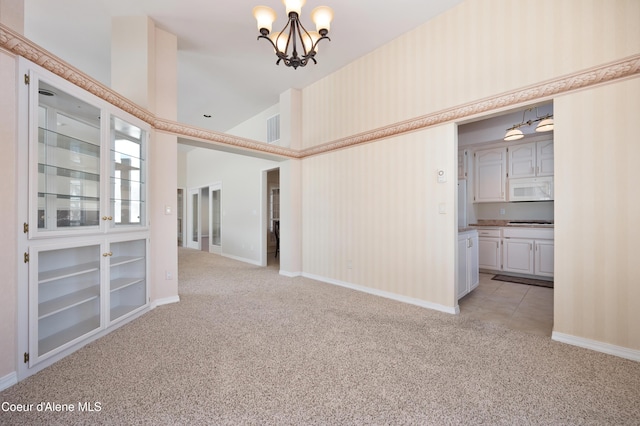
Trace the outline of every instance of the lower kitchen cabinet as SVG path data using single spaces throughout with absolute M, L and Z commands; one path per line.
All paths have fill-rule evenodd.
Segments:
M 549 277 L 553 277 L 554 271 L 554 236 L 553 229 L 545 228 L 516 228 L 503 228 L 503 271 L 516 273 Z
M 457 296 L 459 299 L 470 292 L 478 286 L 479 282 L 478 249 L 478 234 L 476 230 L 462 232 L 458 234 L 458 261 Z
M 479 268 L 489 270 L 500 271 L 502 267 L 501 230 L 499 228 L 493 229 L 485 229 L 487 228 L 478 230 L 479 238 L 478 242 L 479 260 Z
M 554 277 L 554 240 L 539 240 L 535 242 L 535 248 L 534 271 L 535 275 Z
M 509 272 L 513 272 L 525 274 L 534 274 L 534 240 L 520 239 L 510 238 L 503 241 L 503 270 Z
M 147 238 L 122 241 L 107 240 L 103 238 L 87 242 L 71 242 L 56 244 L 36 244 L 29 249 L 29 367 L 33 366 L 106 329 L 117 320 L 122 319 L 148 306 L 147 267 Z

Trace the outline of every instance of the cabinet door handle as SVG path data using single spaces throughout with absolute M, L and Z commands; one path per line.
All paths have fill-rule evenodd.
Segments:
M 102 220 L 108 220 L 107 216 L 102 216 Z
M 107 219 L 111 221 L 112 220 L 112 216 L 109 216 Z
M 108 253 L 103 253 L 103 257 L 113 256 L 111 255 L 114 253 L 110 252 L 106 252 Z

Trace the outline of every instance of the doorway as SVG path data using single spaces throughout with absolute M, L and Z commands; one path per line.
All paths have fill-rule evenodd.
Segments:
M 207 186 L 189 190 L 189 195 L 187 204 L 188 228 L 188 238 L 187 247 L 212 253 L 220 254 L 222 251 L 222 235 L 221 231 L 222 225 L 222 184 L 219 182 Z
M 266 266 L 279 266 L 280 250 L 280 172 L 278 168 L 276 169 L 267 170 L 264 172 L 266 185 L 264 189 L 263 199 L 266 204 L 264 209 L 265 213 L 264 221 L 266 230 L 265 239 Z
M 468 225 L 479 229 L 478 247 L 479 285 L 459 300 L 460 314 L 490 322 L 496 322 L 511 328 L 551 337 L 553 325 L 553 285 L 535 285 L 534 281 L 542 281 L 546 284 L 553 272 L 553 240 L 518 239 L 504 233 L 511 226 L 554 226 L 554 200 L 537 200 L 533 202 L 514 202 L 509 195 L 509 185 L 520 178 L 533 178 L 550 175 L 542 162 L 550 160 L 553 165 L 553 132 L 536 130 L 536 123 L 544 120 L 547 115 L 553 116 L 553 102 L 525 107 L 498 115 L 483 118 L 458 125 L 458 227 L 465 230 Z M 516 126 L 524 133 L 519 139 L 505 139 L 507 131 Z M 504 276 L 521 275 L 528 280 L 505 280 Z M 522 258 L 526 261 L 520 271 L 513 270 Z M 551 254 L 540 257 L 541 249 Z M 524 156 L 525 149 L 532 154 L 528 157 Z M 523 247 L 519 252 L 509 247 Z

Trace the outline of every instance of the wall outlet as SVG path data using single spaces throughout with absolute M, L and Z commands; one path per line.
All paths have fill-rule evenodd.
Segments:
M 165 275 L 166 280 L 172 280 L 173 278 L 173 276 L 171 272 L 166 270 Z
M 502 207 L 499 211 L 500 216 L 501 215 L 505 215 L 506 213 L 505 209 L 503 208 Z

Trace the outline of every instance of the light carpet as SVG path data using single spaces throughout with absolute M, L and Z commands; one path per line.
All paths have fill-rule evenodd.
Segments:
M 306 279 L 280 276 L 275 268 L 260 268 L 196 250 L 179 249 L 180 303 L 159 307 L 1 393 L 1 402 L 21 403 L 98 401 L 100 412 L 0 412 L 0 423 L 16 425 L 40 424 L 241 425 L 445 424 L 640 425 L 640 363 L 552 341 L 549 337 L 528 334 L 460 316 L 446 314 Z

